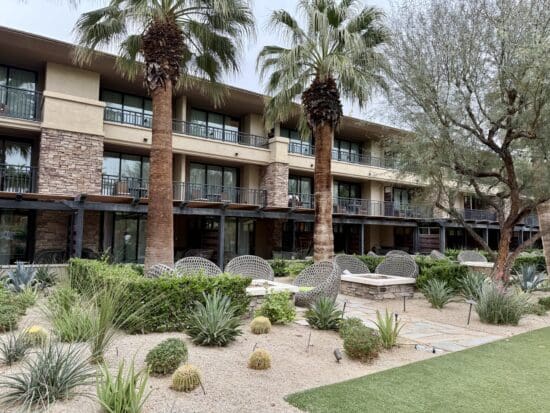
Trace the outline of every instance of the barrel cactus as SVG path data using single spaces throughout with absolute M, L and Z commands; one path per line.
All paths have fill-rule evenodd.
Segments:
M 43 345 L 47 341 L 48 335 L 45 329 L 40 326 L 34 325 L 24 330 L 24 338 L 27 343 L 31 346 L 39 346 Z
M 172 384 L 171 388 L 177 391 L 189 392 L 193 390 L 199 386 L 201 382 L 201 377 L 200 372 L 198 368 L 194 366 L 189 364 L 185 364 L 177 369 L 172 376 Z
M 253 319 L 250 325 L 250 326 L 252 333 L 257 334 L 268 334 L 271 329 L 271 324 L 270 320 L 266 317 L 262 316 L 258 316 Z
M 256 349 L 251 355 L 249 359 L 248 366 L 249 368 L 257 370 L 263 370 L 271 368 L 271 357 L 268 351 L 263 349 Z

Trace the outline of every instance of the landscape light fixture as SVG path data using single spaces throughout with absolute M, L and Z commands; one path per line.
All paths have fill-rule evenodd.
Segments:
M 468 315 L 467 324 L 468 325 L 470 324 L 472 309 L 473 305 L 476 304 L 476 301 L 472 300 L 466 300 L 466 304 L 467 302 L 469 305 L 469 311 Z
M 343 357 L 341 352 L 340 349 L 336 348 L 333 352 L 335 358 L 338 364 L 340 361 Z

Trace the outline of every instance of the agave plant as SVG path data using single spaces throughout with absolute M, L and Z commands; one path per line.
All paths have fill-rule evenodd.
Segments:
M 18 261 L 16 264 L 16 268 L 6 273 L 6 277 L 5 282 L 7 288 L 14 292 L 18 293 L 23 291 L 29 287 L 32 287 L 36 282 L 36 269 L 29 267 L 24 266 L 23 262 Z
M 240 321 L 239 317 L 235 315 L 236 309 L 232 304 L 229 297 L 216 291 L 212 294 L 203 294 L 204 300 L 204 304 L 196 300 L 194 309 L 190 313 L 186 322 L 186 330 L 194 343 L 207 346 L 225 346 L 237 336 L 243 333 L 239 330 Z
M 454 296 L 454 292 L 452 288 L 450 288 L 445 280 L 433 279 L 429 279 L 426 283 L 422 288 L 422 292 L 427 300 L 429 301 L 433 308 L 442 309 L 446 304 L 452 300 Z
M 391 349 L 393 347 L 397 345 L 397 339 L 401 330 L 403 326 L 399 320 L 391 313 L 386 309 L 384 317 L 379 311 L 376 312 L 377 320 L 375 323 L 378 328 L 378 332 L 382 346 L 387 349 Z
M 322 330 L 336 330 L 339 328 L 343 313 L 338 309 L 334 300 L 327 297 L 320 297 L 306 313 L 306 318 L 309 324 L 313 327 Z
M 524 292 L 530 292 L 536 290 L 541 283 L 545 281 L 546 277 L 544 273 L 537 271 L 537 267 L 534 265 L 522 265 L 519 271 L 516 271 L 513 278 Z
M 465 300 L 469 300 L 478 301 L 484 284 L 487 282 L 490 282 L 485 274 L 472 272 L 466 275 L 459 281 L 460 289 L 460 294 Z

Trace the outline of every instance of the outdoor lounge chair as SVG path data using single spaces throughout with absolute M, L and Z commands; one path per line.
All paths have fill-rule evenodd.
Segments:
M 418 277 L 419 271 L 418 266 L 413 258 L 409 256 L 390 255 L 385 258 L 383 262 L 378 265 L 375 270 L 375 273 L 380 274 L 414 278 Z
M 387 252 L 386 256 L 411 256 L 406 251 L 398 250 L 392 250 L 388 252 Z
M 146 277 L 151 278 L 157 278 L 165 274 L 170 275 L 174 273 L 174 269 L 168 266 L 169 265 L 162 264 L 158 263 L 160 264 L 155 264 L 151 267 L 149 269 L 146 274 Z
M 487 258 L 479 253 L 479 252 L 471 250 L 464 250 L 459 253 L 457 257 L 458 262 L 488 262 Z
M 189 275 L 202 274 L 208 276 L 216 276 L 222 273 L 222 270 L 215 264 L 211 261 L 207 259 L 200 257 L 186 257 L 176 262 L 175 266 L 175 270 L 178 275 Z
M 233 258 L 225 267 L 225 272 L 236 275 L 240 275 L 256 279 L 263 279 L 273 281 L 274 279 L 274 273 L 272 268 L 268 262 L 260 257 L 251 255 L 243 255 Z
M 295 280 L 294 285 L 305 288 L 309 287 L 312 289 L 305 291 L 301 291 L 295 294 L 295 305 L 303 307 L 309 307 L 322 297 L 327 297 L 332 299 L 336 299 L 340 288 L 341 268 L 335 263 L 324 261 L 312 265 L 304 269 Z
M 353 274 L 360 274 L 369 273 L 370 271 L 368 267 L 365 263 L 355 256 L 351 255 L 342 254 L 335 257 L 335 261 L 342 271 L 348 271 Z

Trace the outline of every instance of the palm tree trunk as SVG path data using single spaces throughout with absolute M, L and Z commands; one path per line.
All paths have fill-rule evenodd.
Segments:
M 315 209 L 314 244 L 314 262 L 327 261 L 332 261 L 334 254 L 333 227 L 332 226 L 332 183 L 331 168 L 332 146 L 334 131 L 329 123 L 326 122 L 314 128 L 313 133 L 315 137 L 315 164 L 314 175 Z
M 544 254 L 546 262 L 547 272 L 550 275 L 550 201 L 548 201 L 538 206 L 537 210 L 539 223 L 539 231 L 543 232 L 542 241 Z
M 172 170 L 172 83 L 168 78 L 164 87 L 158 87 L 152 91 L 152 107 L 153 111 L 152 142 L 150 162 L 149 192 L 145 260 L 145 270 L 155 264 L 160 263 L 172 266 L 174 262 L 173 239 L 173 193 Z

